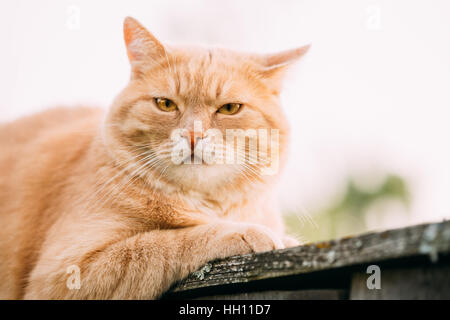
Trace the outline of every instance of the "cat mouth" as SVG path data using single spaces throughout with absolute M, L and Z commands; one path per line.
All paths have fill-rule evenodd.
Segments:
M 194 153 L 193 153 L 189 155 L 183 160 L 182 164 L 189 165 L 207 165 L 207 164 L 202 157 L 200 157 Z
M 172 161 L 173 163 L 174 164 L 178 166 L 197 165 L 208 165 L 208 163 L 202 158 L 204 157 L 199 156 L 194 153 L 190 153 L 192 154 L 186 155 L 180 162 L 178 158 L 177 161 Z

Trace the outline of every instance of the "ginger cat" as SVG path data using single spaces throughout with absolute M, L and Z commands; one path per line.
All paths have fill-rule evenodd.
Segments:
M 225 134 L 226 129 L 279 129 L 278 149 L 281 167 L 285 159 L 288 140 L 288 125 L 278 102 L 283 75 L 287 67 L 307 51 L 307 46 L 275 54 L 245 54 L 223 49 L 168 46 L 162 44 L 133 18 L 125 18 L 124 36 L 132 71 L 129 84 L 117 97 L 105 115 L 103 110 L 86 108 L 54 109 L 0 126 L 0 204 L 0 299 L 157 299 L 174 284 L 209 261 L 230 256 L 283 248 L 297 244 L 296 240 L 285 236 L 281 217 L 274 200 L 273 187 L 278 174 L 261 175 L 262 164 L 245 155 L 240 163 L 173 162 L 173 130 L 181 129 L 177 142 L 184 141 L 190 152 L 184 160 L 198 160 L 194 152 L 198 145 L 212 143 L 208 136 L 195 130 L 195 122 L 200 123 L 203 130 L 214 129 Z M 79 270 L 79 286 L 69 286 L 70 270 Z

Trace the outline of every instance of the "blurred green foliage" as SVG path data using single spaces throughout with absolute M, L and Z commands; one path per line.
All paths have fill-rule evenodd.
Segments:
M 366 216 L 370 208 L 374 205 L 383 201 L 392 200 L 397 201 L 406 207 L 410 205 L 410 194 L 406 181 L 397 175 L 389 174 L 384 179 L 376 188 L 369 190 L 359 187 L 354 178 L 349 178 L 345 186 L 341 197 L 332 200 L 323 210 L 309 214 L 305 212 L 301 213 L 297 212 L 288 212 L 285 216 L 285 221 L 287 229 L 287 233 L 299 238 L 303 241 L 309 242 L 332 239 L 352 235 L 359 234 L 368 231 L 368 227 L 366 221 Z

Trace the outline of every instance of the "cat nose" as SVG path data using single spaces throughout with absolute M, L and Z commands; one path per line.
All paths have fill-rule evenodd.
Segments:
M 188 140 L 189 143 L 190 141 L 191 150 L 193 151 L 195 147 L 196 142 L 203 137 L 201 132 L 189 131 L 187 130 L 182 133 L 182 136 Z

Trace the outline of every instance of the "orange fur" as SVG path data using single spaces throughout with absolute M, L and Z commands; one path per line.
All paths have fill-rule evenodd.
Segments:
M 201 121 L 204 130 L 214 128 L 223 132 L 227 129 L 280 128 L 280 156 L 285 159 L 289 130 L 278 100 L 282 75 L 287 65 L 302 55 L 306 49 L 288 51 L 275 55 L 244 54 L 221 49 L 174 47 L 164 46 L 134 19 L 126 18 L 124 26 L 124 34 L 132 70 L 130 83 L 118 96 L 106 114 L 96 108 L 54 109 L 0 126 L 0 171 L 2 175 L 0 182 L 0 221 L 3 229 L 0 236 L 0 298 L 15 299 L 116 299 L 157 298 L 173 284 L 208 261 L 232 255 L 276 249 L 295 244 L 292 239 L 285 238 L 281 218 L 274 201 L 272 188 L 277 176 L 250 175 L 240 164 L 174 165 L 164 154 L 162 147 L 169 139 L 173 129 L 184 128 L 191 130 L 194 120 Z M 67 286 L 67 267 L 77 265 L 81 271 L 81 289 L 71 290 Z M 154 97 L 166 97 L 177 103 L 179 109 L 171 114 L 156 109 Z M 243 103 L 243 110 L 234 116 L 224 116 L 214 112 L 222 105 L 230 102 Z M 152 162 L 139 169 L 148 154 Z M 250 170 L 258 170 L 257 164 Z

